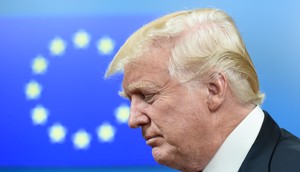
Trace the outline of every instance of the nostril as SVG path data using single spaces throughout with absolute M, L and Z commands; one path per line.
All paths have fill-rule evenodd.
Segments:
M 145 114 L 140 112 L 134 112 L 136 113 L 131 113 L 129 117 L 128 124 L 130 128 L 136 128 L 141 127 L 148 124 L 150 122 L 150 118 Z

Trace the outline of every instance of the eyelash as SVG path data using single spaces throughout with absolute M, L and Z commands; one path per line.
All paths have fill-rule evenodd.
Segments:
M 139 93 L 135 93 L 135 95 L 140 95 L 142 100 L 149 104 L 151 104 L 155 101 L 153 99 L 155 95 L 156 94 L 145 94 L 141 92 L 137 92 Z M 131 96 L 125 96 L 126 98 L 127 99 L 131 102 Z M 122 93 L 120 93 L 121 97 L 123 94 Z M 124 94 L 125 95 L 125 92 Z
M 153 102 L 154 94 L 146 95 L 143 94 L 144 101 L 146 101 L 148 103 L 153 103 L 152 100 Z

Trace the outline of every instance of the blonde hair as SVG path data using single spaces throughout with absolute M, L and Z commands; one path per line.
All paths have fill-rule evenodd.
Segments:
M 122 72 L 126 64 L 141 56 L 142 54 L 147 52 L 149 45 L 158 44 L 171 44 L 171 54 L 169 66 L 170 75 L 181 82 L 186 82 L 192 80 L 200 80 L 204 82 L 213 79 L 218 73 L 222 73 L 226 75 L 228 79 L 230 88 L 239 100 L 244 103 L 261 104 L 265 95 L 260 92 L 258 78 L 254 66 L 237 29 L 231 17 L 221 10 L 208 8 L 210 9 L 198 9 L 173 13 L 160 18 L 149 23 L 132 34 L 120 49 L 112 61 L 106 73 L 106 77 L 118 72 Z

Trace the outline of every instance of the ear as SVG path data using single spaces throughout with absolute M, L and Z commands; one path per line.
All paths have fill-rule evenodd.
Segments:
M 208 102 L 208 106 L 209 110 L 213 112 L 219 109 L 220 105 L 221 106 L 225 99 L 227 88 L 228 84 L 227 79 L 225 75 L 221 73 L 218 73 L 212 80 L 208 82 L 208 89 L 209 93 Z

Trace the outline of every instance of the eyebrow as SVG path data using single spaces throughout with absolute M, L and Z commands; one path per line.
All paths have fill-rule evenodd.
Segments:
M 147 81 L 139 81 L 132 83 L 127 86 L 126 88 L 127 92 L 129 92 L 130 93 L 135 91 L 136 90 L 142 89 L 144 88 L 148 88 L 152 89 L 153 88 L 157 88 L 158 86 L 151 82 Z M 119 95 L 124 98 L 127 98 L 128 100 L 129 96 L 125 93 L 124 89 L 120 91 L 119 90 Z

